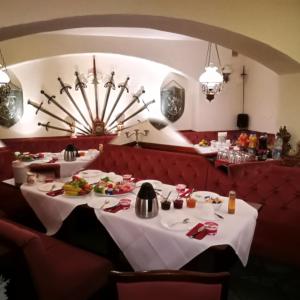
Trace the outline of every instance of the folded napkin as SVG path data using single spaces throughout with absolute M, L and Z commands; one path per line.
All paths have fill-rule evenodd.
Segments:
M 56 189 L 58 190 L 54 190 L 46 193 L 48 195 L 53 197 L 58 195 L 62 195 L 64 193 L 64 189 Z
M 205 229 L 204 224 L 200 223 L 199 223 L 193 227 L 186 235 L 195 239 L 199 239 L 200 240 L 204 238 L 207 234 L 207 230 Z
M 115 213 L 121 210 L 125 210 L 130 208 L 130 204 L 131 200 L 129 199 L 121 199 L 119 202 L 119 203 L 114 206 L 103 209 L 104 211 L 108 212 Z
M 187 188 L 188 189 L 184 189 L 186 190 L 178 195 L 181 197 L 187 197 L 191 194 L 192 190 L 191 188 Z

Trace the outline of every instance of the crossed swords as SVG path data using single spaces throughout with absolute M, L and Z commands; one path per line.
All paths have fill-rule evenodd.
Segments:
M 87 86 L 80 78 L 79 74 L 76 70 L 75 75 L 76 79 L 75 90 L 80 90 L 83 99 L 92 125 L 92 127 L 88 121 L 82 111 L 77 104 L 70 92 L 71 86 L 64 83 L 62 79 L 59 76 L 58 80 L 61 86 L 60 94 L 64 93 L 71 102 L 85 123 L 82 122 L 72 114 L 57 101 L 55 95 L 50 95 L 43 90 L 40 92 L 48 99 L 48 104 L 52 103 L 65 113 L 81 126 L 75 125 L 71 122 L 60 117 L 43 107 L 43 101 L 39 104 L 28 99 L 28 103 L 37 109 L 36 114 L 40 111 L 70 126 L 70 129 L 67 129 L 51 125 L 50 122 L 44 124 L 39 122 L 38 125 L 45 127 L 47 131 L 49 128 L 69 132 L 73 132 L 72 128 L 74 127 L 78 129 L 81 134 L 87 135 L 95 132 L 95 126 L 99 123 L 104 125 L 107 132 L 109 132 L 115 128 L 118 124 L 111 127 L 114 123 L 118 121 L 123 124 L 127 121 L 146 109 L 148 109 L 148 106 L 155 102 L 155 99 L 146 103 L 139 98 L 145 91 L 143 87 L 142 87 L 133 95 L 131 100 L 127 106 L 108 124 L 108 123 L 120 100 L 124 92 L 124 91 L 129 92 L 128 85 L 129 77 L 122 83 L 117 86 L 120 90 L 108 115 L 104 123 L 104 120 L 111 91 L 111 89 L 115 89 L 114 78 L 115 73 L 111 71 L 111 76 L 104 86 L 106 89 L 106 94 L 104 100 L 104 107 L 103 107 L 101 119 L 99 119 L 98 81 L 97 74 L 95 57 L 93 57 L 93 80 L 95 99 L 95 104 L 96 118 L 94 119 L 90 105 L 85 90 Z M 130 109 L 135 103 L 139 103 L 143 101 L 143 106 L 123 120 L 119 121 L 126 111 Z

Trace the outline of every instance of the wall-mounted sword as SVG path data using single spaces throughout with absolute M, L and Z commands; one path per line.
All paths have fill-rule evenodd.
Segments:
M 132 101 L 123 109 L 109 125 L 110 126 L 119 119 L 120 119 L 123 114 L 136 102 L 140 103 L 139 102 L 139 98 L 144 92 L 145 94 L 145 91 L 143 87 L 143 85 L 132 97 Z
M 38 122 L 38 126 L 42 126 L 45 127 L 46 131 L 50 130 L 49 129 L 49 128 L 58 130 L 67 132 L 72 133 L 74 133 L 74 131 L 70 129 L 66 129 L 64 128 L 58 127 L 51 125 L 50 126 L 50 122 L 48 122 L 45 124 Z
M 89 129 L 84 126 L 80 121 L 67 110 L 55 100 L 56 96 L 54 95 L 51 96 L 48 94 L 43 90 L 41 90 L 41 94 L 43 94 L 48 100 L 48 104 L 54 103 L 52 104 L 54 104 L 64 112 L 76 122 L 83 126 L 86 129 L 80 129 L 81 131 L 87 133 L 85 134 L 89 134 Z M 78 128 L 80 127 L 75 127 Z
M 99 119 L 98 98 L 98 82 L 96 65 L 95 56 L 93 56 L 93 80 L 95 99 L 95 103 L 96 117 L 94 121 L 93 122 L 93 133 L 97 135 L 101 135 L 104 134 L 104 122 Z
M 115 73 L 113 72 L 111 72 L 111 76 L 108 82 L 105 83 L 104 87 L 107 88 L 105 97 L 103 110 L 102 113 L 101 121 L 104 122 L 104 118 L 107 106 L 108 101 L 110 94 L 112 88 L 115 89 L 114 79 L 113 78 Z
M 130 78 L 128 77 L 127 77 L 124 83 L 119 84 L 118 87 L 119 88 L 121 88 L 118 95 L 112 108 L 105 122 L 105 124 L 108 124 L 109 120 L 117 105 L 125 89 L 126 90 L 128 94 L 129 90 L 127 86 L 128 82 Z
M 71 94 L 70 95 L 69 89 L 71 89 L 71 86 L 69 85 L 64 84 L 61 78 L 59 77 L 58 76 L 58 80 L 60 83 L 62 88 L 60 89 L 60 93 L 61 95 L 64 91 L 65 92 L 68 98 L 72 103 L 84 121 L 88 127 L 90 129 L 87 131 L 92 132 L 92 129 L 90 125 L 86 119 L 84 115 L 76 103 L 74 99 Z
M 88 86 L 83 82 L 82 82 L 79 76 L 79 74 L 76 70 L 75 75 L 77 80 L 76 81 L 75 90 L 76 90 L 80 89 L 82 96 L 86 106 L 87 110 L 88 111 L 91 122 L 93 123 L 93 118 L 92 113 L 87 96 L 86 97 L 85 88 Z
M 43 102 L 42 102 L 39 104 L 34 102 L 30 100 L 28 100 L 27 104 L 31 105 L 37 109 L 36 112 L 37 115 L 39 111 L 41 111 L 58 120 L 70 126 L 70 128 L 71 128 L 75 125 L 70 122 L 61 118 L 47 110 L 42 107 L 43 106 Z M 76 127 L 78 130 L 83 131 L 81 128 Z
M 146 109 L 148 109 L 148 106 L 152 104 L 153 103 L 155 103 L 155 99 L 152 100 L 147 103 L 144 103 L 143 107 L 142 107 L 132 114 L 126 118 L 122 121 L 123 124 L 127 121 L 135 116 L 141 112 Z M 114 126 L 107 131 L 110 131 L 118 126 L 119 125 L 116 125 Z

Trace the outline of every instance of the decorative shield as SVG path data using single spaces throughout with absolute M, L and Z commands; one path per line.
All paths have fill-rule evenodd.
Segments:
M 172 81 L 175 83 L 174 85 L 167 84 L 168 87 L 161 90 L 161 111 L 164 116 L 171 122 L 174 122 L 178 120 L 182 115 L 184 111 L 185 101 L 185 92 L 184 88 L 176 86 L 175 86 L 176 82 Z
M 7 127 L 10 127 L 18 122 L 21 118 L 23 114 L 23 95 L 22 90 L 18 89 L 12 89 L 9 94 L 9 95 L 4 97 L 0 97 L 0 125 Z

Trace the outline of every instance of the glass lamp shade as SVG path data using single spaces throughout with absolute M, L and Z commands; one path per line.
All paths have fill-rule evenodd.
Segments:
M 208 67 L 205 67 L 205 72 L 200 75 L 199 80 L 202 86 L 202 92 L 206 94 L 208 100 L 210 101 L 214 99 L 214 95 L 220 92 L 222 88 L 223 78 L 223 76 L 218 72 L 218 68 L 212 65 L 211 63 Z
M 0 70 L 0 86 L 6 84 L 8 84 L 10 81 L 10 79 L 6 72 L 2 70 Z

